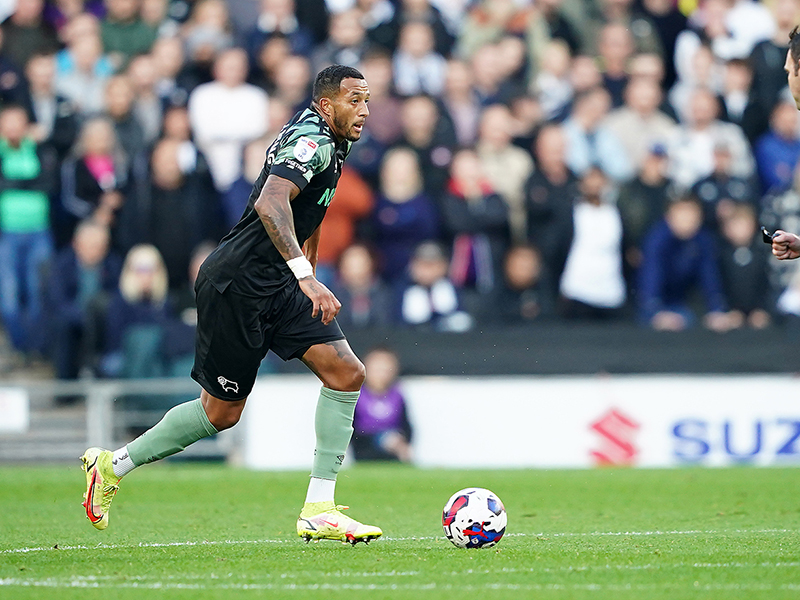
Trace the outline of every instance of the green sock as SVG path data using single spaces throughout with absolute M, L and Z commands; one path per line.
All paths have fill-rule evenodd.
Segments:
M 198 440 L 217 433 L 215 427 L 211 424 L 199 398 L 192 401 L 181 404 L 170 409 L 157 424 L 126 446 L 134 465 L 139 466 L 159 460 L 179 452 Z
M 353 418 L 360 391 L 338 391 L 322 387 L 316 410 L 315 421 L 316 446 L 311 476 L 317 478 L 335 480 L 340 469 L 353 432 Z

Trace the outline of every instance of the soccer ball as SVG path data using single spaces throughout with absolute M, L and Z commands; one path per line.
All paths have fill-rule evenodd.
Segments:
M 445 535 L 454 545 L 460 548 L 474 548 L 491 547 L 498 543 L 504 534 L 507 523 L 507 516 L 503 503 L 494 493 L 487 489 L 479 488 L 465 488 L 455 493 L 447 502 L 443 510 L 442 522 Z

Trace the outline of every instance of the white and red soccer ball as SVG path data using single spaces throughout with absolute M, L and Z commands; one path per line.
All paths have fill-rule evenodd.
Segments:
M 483 548 L 493 546 L 499 542 L 505 532 L 507 521 L 507 516 L 503 503 L 494 493 L 487 489 L 481 488 L 466 488 L 453 494 L 444 507 L 442 520 L 445 536 L 456 546 L 460 548 Z

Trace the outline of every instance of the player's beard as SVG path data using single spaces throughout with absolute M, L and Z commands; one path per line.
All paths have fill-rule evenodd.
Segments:
M 343 133 L 343 137 L 349 141 L 356 141 L 360 138 L 360 134 L 354 136 L 351 132 L 353 126 L 347 122 L 344 118 L 338 115 L 334 115 L 333 121 L 335 126 L 337 130 Z

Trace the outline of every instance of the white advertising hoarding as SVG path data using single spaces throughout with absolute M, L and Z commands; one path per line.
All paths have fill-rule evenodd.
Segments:
M 800 464 L 800 379 L 788 376 L 696 377 L 674 376 L 602 376 L 594 377 L 455 378 L 451 377 L 407 378 L 402 385 L 414 431 L 415 462 L 422 467 L 509 467 L 572 468 L 608 464 L 661 467 L 691 464 L 718 466 L 746 463 L 759 465 Z M 314 443 L 314 409 L 320 384 L 312 377 L 272 377 L 261 380 L 249 400 L 245 418 L 245 463 L 259 469 L 305 469 L 311 466 Z
M 24 389 L 14 388 L 0 388 L 0 433 L 24 433 L 28 431 L 30 423 L 30 414 L 28 393 Z

